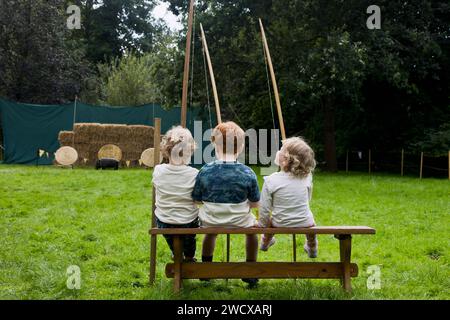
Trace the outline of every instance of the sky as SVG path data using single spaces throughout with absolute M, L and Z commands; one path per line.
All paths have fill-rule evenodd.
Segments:
M 158 19 L 159 18 L 165 20 L 167 24 L 173 31 L 177 31 L 182 29 L 182 25 L 178 22 L 178 17 L 176 16 L 168 10 L 168 3 L 167 3 L 163 1 L 158 1 L 159 3 L 155 8 L 153 12 L 153 16 Z

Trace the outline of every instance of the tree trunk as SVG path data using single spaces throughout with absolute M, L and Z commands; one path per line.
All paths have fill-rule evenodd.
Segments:
M 336 142 L 335 137 L 335 108 L 333 104 L 332 99 L 327 97 L 324 102 L 324 155 L 326 163 L 326 170 L 332 172 L 337 172 Z

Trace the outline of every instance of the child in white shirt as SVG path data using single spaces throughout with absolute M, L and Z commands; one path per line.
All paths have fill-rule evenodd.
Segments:
M 191 196 L 195 183 L 198 170 L 189 166 L 190 161 L 192 154 L 195 149 L 195 142 L 189 130 L 179 126 L 173 128 L 167 132 L 163 139 L 161 147 L 163 156 L 169 163 L 156 166 L 153 173 L 153 185 L 155 189 L 156 197 L 156 207 L 155 212 L 158 228 L 196 228 L 199 226 L 198 217 L 198 209 Z M 186 261 L 195 261 L 196 241 L 196 235 L 188 235 L 183 237 L 183 248 L 184 256 Z M 165 239 L 173 253 L 173 236 L 165 235 Z
M 312 195 L 312 173 L 316 164 L 314 157 L 314 152 L 308 144 L 301 138 L 295 137 L 283 141 L 283 145 L 281 149 L 277 154 L 275 162 L 282 170 L 267 177 L 266 178 L 262 189 L 259 216 L 259 226 L 264 227 L 301 227 L 306 228 L 315 226 L 314 218 L 309 205 Z M 317 258 L 318 243 L 315 235 L 306 235 L 307 240 L 303 248 L 310 258 Z M 276 242 L 273 235 L 262 235 L 260 250 L 265 251 Z

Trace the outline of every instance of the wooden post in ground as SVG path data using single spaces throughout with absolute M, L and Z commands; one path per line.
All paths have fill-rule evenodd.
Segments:
M 349 152 L 347 149 L 346 158 L 346 173 L 348 173 L 349 169 Z
M 151 235 L 150 248 L 150 268 L 149 281 L 152 286 L 155 282 L 156 274 L 156 262 L 157 240 L 157 235 Z M 154 121 L 154 166 L 160 163 L 160 152 L 161 130 L 161 118 L 155 118 Z M 156 187 L 152 186 L 152 206 L 151 225 L 152 229 L 156 227 L 156 218 L 155 214 L 156 204 L 156 195 L 155 188 Z
M 371 174 L 371 164 L 372 160 L 371 149 L 369 149 L 368 154 L 368 173 Z
M 401 156 L 401 176 L 404 176 L 404 149 L 402 149 Z
M 420 179 L 422 179 L 423 175 L 423 168 L 424 154 L 425 153 L 421 152 L 420 165 Z
M 448 177 L 450 181 L 450 151 L 448 151 Z

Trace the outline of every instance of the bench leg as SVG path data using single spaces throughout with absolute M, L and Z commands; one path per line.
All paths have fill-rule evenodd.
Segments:
M 182 245 L 181 236 L 175 235 L 174 238 L 174 268 L 174 291 L 175 293 L 179 293 L 182 287 L 181 267 L 183 259 Z
M 340 243 L 340 261 L 342 265 L 343 272 L 342 283 L 343 287 L 346 292 L 351 292 L 351 275 L 350 271 L 351 249 L 351 235 L 340 235 L 336 237 L 339 239 Z
M 156 275 L 156 262 L 157 240 L 157 235 L 151 235 L 150 246 L 150 268 L 149 281 L 150 285 L 153 285 L 155 281 Z M 155 217 L 156 202 L 155 204 L 156 194 L 155 188 L 152 184 L 152 206 L 151 223 L 151 227 L 154 228 L 156 227 L 156 215 Z
M 293 262 L 296 262 L 297 260 L 297 248 L 296 235 L 294 234 L 292 235 L 293 243 Z
M 226 261 L 229 262 L 230 262 L 230 234 L 227 234 L 226 237 Z
M 226 237 L 226 262 L 230 262 L 230 244 L 231 240 L 230 238 L 230 234 L 227 234 Z M 228 279 L 225 280 L 226 284 L 228 284 Z
M 155 235 L 151 235 L 150 252 L 150 272 L 149 279 L 150 285 L 153 285 L 155 281 L 156 275 L 156 260 L 157 240 L 157 236 Z

